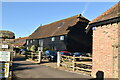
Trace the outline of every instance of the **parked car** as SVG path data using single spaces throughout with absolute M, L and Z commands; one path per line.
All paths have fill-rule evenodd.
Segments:
M 68 56 L 72 56 L 72 53 L 71 53 L 67 51 L 60 51 L 60 54 L 63 55 Z
M 76 56 L 81 56 L 81 53 L 80 52 L 76 52 L 72 54 Z
M 76 55 L 74 56 L 79 58 L 76 58 L 76 61 L 78 61 L 82 59 L 80 57 L 83 55 L 79 52 L 76 52 L 71 55 Z
M 87 53 L 83 52 L 85 53 L 81 52 L 76 52 L 72 54 L 76 56 L 80 56 L 89 57 L 90 55 L 90 53 Z
M 44 55 L 46 59 L 48 59 L 50 61 L 57 61 L 57 52 L 56 51 L 52 51 L 49 50 L 45 51 Z
M 84 52 L 76 52 L 72 54 L 74 55 L 79 58 L 76 58 L 77 61 L 82 60 L 80 57 L 90 57 L 90 53 L 84 53 L 86 52 L 82 53 Z
M 28 52 L 27 51 L 26 49 L 20 49 L 20 54 L 24 55 Z

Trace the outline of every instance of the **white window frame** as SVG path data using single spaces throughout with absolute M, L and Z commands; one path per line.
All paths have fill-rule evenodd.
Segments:
M 35 41 L 35 39 L 32 40 Z
M 30 40 L 31 43 L 34 41 Z
M 65 36 L 60 36 L 60 40 L 64 40 L 65 38 Z
M 29 44 L 29 40 L 27 40 L 27 46 Z
M 55 41 L 55 37 L 53 37 L 52 36 L 51 41 Z

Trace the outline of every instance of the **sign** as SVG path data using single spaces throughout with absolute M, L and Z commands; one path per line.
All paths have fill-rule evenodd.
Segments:
M 8 45 L 2 45 L 2 48 L 8 49 Z
M 0 63 L 0 78 L 8 78 L 9 76 L 9 63 Z
M 0 61 L 10 61 L 10 52 L 6 51 L 0 51 Z

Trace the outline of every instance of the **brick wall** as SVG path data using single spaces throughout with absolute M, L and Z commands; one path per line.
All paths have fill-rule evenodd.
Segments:
M 99 71 L 100 71 L 104 72 L 104 76 L 105 78 L 109 78 L 118 77 L 118 75 L 116 72 L 114 76 L 113 74 L 117 68 L 118 71 L 118 59 L 116 59 L 112 58 L 116 55 L 118 56 L 118 52 L 118 49 L 114 49 L 113 45 L 118 43 L 118 23 L 112 23 L 114 24 L 110 24 L 96 27 L 96 30 L 93 30 L 93 64 L 92 71 L 91 75 L 94 77 L 96 77 L 96 73 Z M 117 54 L 115 54 L 113 53 L 117 53 Z
M 118 35 L 119 33 L 118 38 L 119 43 L 118 52 L 118 76 L 120 80 L 120 22 L 118 25 L 119 30 Z

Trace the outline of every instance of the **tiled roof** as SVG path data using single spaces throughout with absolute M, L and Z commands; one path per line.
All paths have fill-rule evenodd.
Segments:
M 91 23 L 93 23 L 105 20 L 117 17 L 120 17 L 120 2 L 118 2 L 118 3 L 108 10 L 106 11 L 102 14 L 90 22 Z
M 19 38 L 15 39 L 15 44 L 13 45 L 18 46 L 22 46 L 26 43 L 26 39 L 29 37 L 21 37 L 23 38 Z
M 54 36 L 67 34 L 68 32 L 68 30 L 67 30 L 69 26 L 75 25 L 78 21 L 85 22 L 89 22 L 89 20 L 88 20 L 82 16 L 80 15 L 75 15 L 75 16 L 65 19 L 55 22 L 53 22 L 53 23 L 38 27 L 38 29 L 37 29 L 30 35 L 28 39 L 33 39 L 44 38 Z M 79 16 L 79 20 L 78 18 Z

